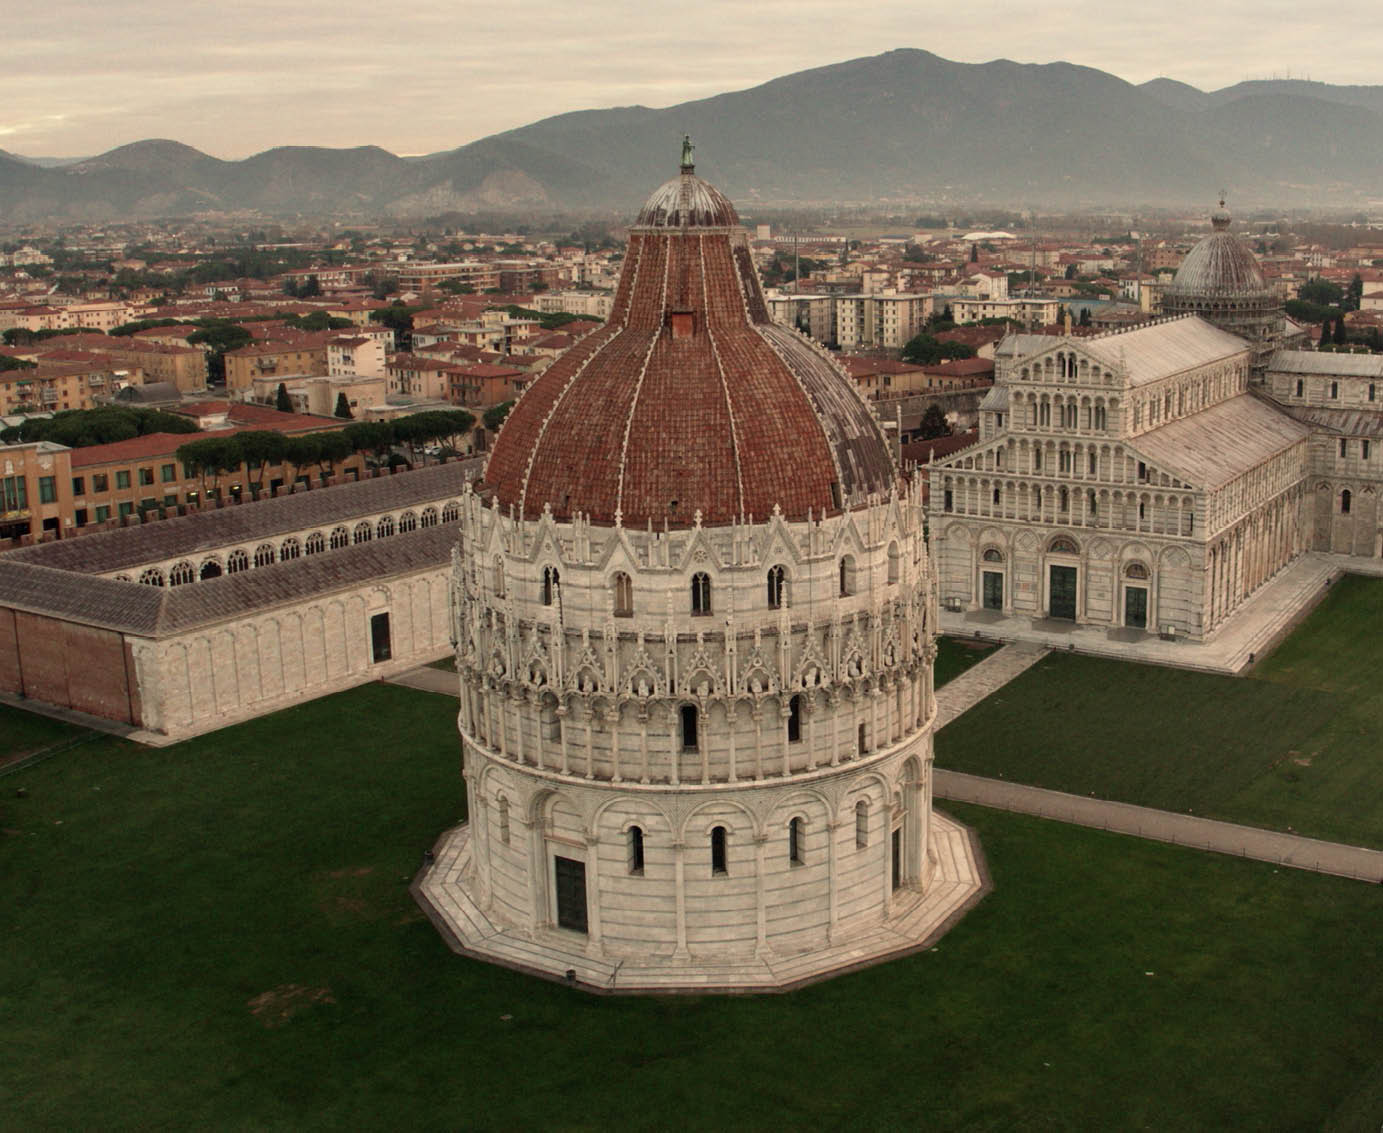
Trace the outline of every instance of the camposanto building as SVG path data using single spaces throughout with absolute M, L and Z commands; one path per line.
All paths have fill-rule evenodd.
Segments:
M 488 459 L 484 493 L 465 496 L 452 587 L 469 823 L 447 834 L 419 891 L 425 905 L 458 949 L 517 967 L 614 990 L 779 987 L 917 947 L 980 892 L 978 865 L 967 834 L 931 809 L 935 579 L 923 539 L 920 484 L 901 482 L 887 440 L 843 371 L 803 335 L 771 323 L 743 231 L 730 201 L 695 175 L 687 152 L 679 175 L 656 191 L 637 217 L 610 321 L 562 357 L 519 398 Z

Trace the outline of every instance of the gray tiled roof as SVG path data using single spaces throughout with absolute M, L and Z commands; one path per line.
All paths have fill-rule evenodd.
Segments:
M 1128 445 L 1158 467 L 1197 488 L 1213 489 L 1221 487 L 1310 436 L 1307 427 L 1250 394 L 1242 394 L 1133 438 Z
M 1368 355 L 1310 351 L 1278 350 L 1270 358 L 1267 369 L 1269 373 L 1307 374 L 1331 376 L 1383 378 L 1383 355 Z
M 446 565 L 458 537 L 453 525 L 440 526 L 169 589 L 87 576 L 9 557 L 0 558 L 0 604 L 15 609 L 150 638 L 166 637 L 204 625 L 209 625 L 380 579 Z
M 465 483 L 479 475 L 480 461 L 468 460 L 269 499 L 14 550 L 0 557 L 0 562 L 16 560 L 86 574 L 99 574 L 248 543 L 305 529 L 328 526 L 449 497 L 459 497 Z M 0 602 L 6 592 L 0 587 Z

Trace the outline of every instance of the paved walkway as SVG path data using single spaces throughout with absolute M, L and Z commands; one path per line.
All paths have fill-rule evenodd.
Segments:
M 425 691 L 448 695 L 460 699 L 459 679 L 456 673 L 427 666 L 406 671 L 385 679 L 385 683 L 390 683 Z
M 940 627 L 943 632 L 967 638 L 977 633 L 994 640 L 1021 642 L 1090 654 L 1225 674 L 1236 675 L 1263 656 L 1313 608 L 1336 578 L 1344 572 L 1383 574 L 1383 561 L 1314 552 L 1301 556 L 1255 593 L 1217 630 L 1209 642 L 1165 641 L 1158 635 L 1014 615 L 1005 617 L 989 611 L 940 612 Z
M 934 793 L 937 797 L 1022 813 L 1296 868 L 1383 884 L 1383 852 L 1199 817 L 1075 795 L 945 770 L 934 770 Z
M 935 696 L 937 711 L 935 726 L 937 731 L 1028 669 L 1049 651 L 1044 645 L 1027 642 L 1016 642 L 1004 646 L 936 691 Z

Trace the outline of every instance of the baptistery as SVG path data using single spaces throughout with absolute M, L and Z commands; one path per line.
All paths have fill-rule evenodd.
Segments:
M 1190 249 L 1162 297 L 1163 311 L 1168 314 L 1194 314 L 1228 332 L 1246 339 L 1254 351 L 1253 364 L 1260 372 L 1284 332 L 1283 300 L 1266 280 L 1253 253 L 1232 230 L 1232 216 L 1222 199 L 1210 217 L 1212 230 Z
M 445 834 L 415 891 L 456 950 L 599 990 L 781 988 L 922 946 L 982 892 L 978 851 L 967 829 L 932 810 L 933 669 L 937 592 L 924 538 L 921 482 L 902 478 L 890 442 L 838 363 L 804 336 L 771 322 L 745 234 L 731 201 L 696 175 L 687 143 L 678 175 L 651 195 L 632 228 L 609 323 L 579 341 L 523 392 L 495 441 L 481 482 L 463 498 L 451 586 L 468 822 Z

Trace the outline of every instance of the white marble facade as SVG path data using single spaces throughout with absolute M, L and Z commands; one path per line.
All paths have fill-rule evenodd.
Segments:
M 499 934 L 531 941 L 526 967 L 560 973 L 572 949 L 603 960 L 651 962 L 664 986 L 680 968 L 714 984 L 716 967 L 767 955 L 807 956 L 876 929 L 898 910 L 898 898 L 927 890 L 935 868 L 929 852 L 936 586 L 926 553 L 916 482 L 909 491 L 850 513 L 792 524 L 776 516 L 765 522 L 659 531 L 512 519 L 470 494 L 462 502 L 462 538 L 452 574 L 452 608 L 461 686 L 460 724 L 470 818 L 468 866 L 456 883 Z M 485 939 L 452 925 L 466 948 L 486 955 Z

